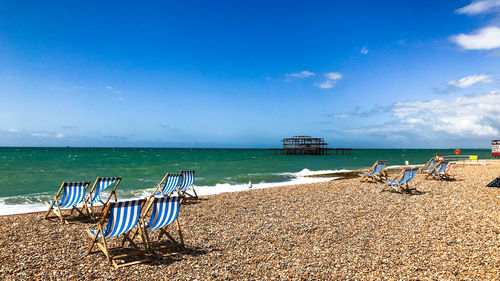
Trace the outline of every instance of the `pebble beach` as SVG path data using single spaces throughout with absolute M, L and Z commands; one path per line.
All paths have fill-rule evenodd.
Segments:
M 360 182 L 359 178 L 341 179 L 327 182 L 227 193 L 202 197 L 182 205 L 179 218 L 186 247 L 164 250 L 165 257 L 153 259 L 147 263 L 116 269 L 110 266 L 103 253 L 85 255 L 91 240 L 84 230 L 95 228 L 95 221 L 82 221 L 63 225 L 57 220 L 44 220 L 42 213 L 0 216 L 0 280 L 139 280 L 351 280 L 500 280 L 500 188 L 484 187 L 494 178 L 500 176 L 500 162 L 492 160 L 475 163 L 457 163 L 450 172 L 454 180 L 446 181 L 427 179 L 420 173 L 411 185 L 418 191 L 411 194 L 402 193 L 381 183 Z M 393 176 L 398 172 L 395 168 L 389 174 Z

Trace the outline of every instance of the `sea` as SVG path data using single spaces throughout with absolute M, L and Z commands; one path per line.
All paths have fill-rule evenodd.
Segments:
M 118 199 L 140 198 L 152 192 L 165 173 L 178 173 L 181 169 L 196 170 L 194 187 L 199 195 L 205 195 L 253 189 L 273 187 L 277 188 L 286 185 L 327 181 L 335 178 L 306 177 L 310 175 L 331 173 L 369 167 L 377 160 L 388 160 L 391 166 L 404 165 L 407 160 L 411 164 L 423 164 L 436 155 L 454 155 L 455 149 L 353 149 L 350 155 L 325 155 L 321 156 L 299 155 L 281 155 L 279 150 L 265 149 L 198 149 L 176 148 L 81 148 L 63 147 L 59 148 L 3 147 L 0 151 L 0 215 L 32 212 L 45 210 L 44 201 L 51 199 L 63 181 L 93 181 L 97 177 L 123 177 L 117 191 Z M 491 159 L 491 151 L 487 149 L 461 149 L 461 155 L 477 155 L 479 159 Z

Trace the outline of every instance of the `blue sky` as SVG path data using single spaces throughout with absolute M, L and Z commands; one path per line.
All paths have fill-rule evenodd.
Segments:
M 490 140 L 500 137 L 500 0 L 469 1 L 182 1 L 137 2 L 1 1 L 0 9 L 0 146 L 127 146 L 176 147 L 279 147 L 281 138 L 296 135 L 323 137 L 334 147 L 415 148 L 489 147 Z

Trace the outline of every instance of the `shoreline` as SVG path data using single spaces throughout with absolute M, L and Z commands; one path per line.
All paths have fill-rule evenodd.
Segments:
M 275 188 L 300 184 L 307 184 L 324 182 L 341 179 L 347 179 L 358 178 L 359 174 L 366 173 L 370 167 L 352 170 L 342 169 L 327 171 L 311 171 L 306 168 L 299 172 L 286 174 L 294 175 L 295 177 L 288 181 L 280 182 L 269 182 L 253 183 L 253 187 L 249 189 L 247 184 L 217 184 L 213 186 L 195 186 L 199 195 L 206 196 L 224 193 L 229 193 L 260 189 Z M 2 202 L 0 206 L 3 209 L 0 212 L 0 217 L 19 214 L 26 214 L 43 212 L 47 209 L 43 203 L 35 204 L 6 204 Z M 395 175 L 404 167 L 420 167 L 425 164 L 416 164 L 414 165 L 392 165 L 387 167 L 386 170 L 390 175 Z M 473 162 L 467 161 L 453 161 L 459 165 L 480 164 L 485 165 L 489 163 L 500 163 L 500 160 L 490 159 L 485 160 L 477 160 Z M 149 189 L 137 190 L 134 193 L 141 194 L 130 197 L 120 198 L 121 200 L 136 199 L 143 198 L 155 189 L 150 187 Z M 28 208 L 20 212 L 16 209 L 20 207 Z M 11 197 L 5 197 L 4 200 Z M 133 190 L 128 192 L 134 192 Z
M 166 257 L 147 263 L 113 270 L 102 253 L 86 255 L 90 240 L 83 230 L 95 227 L 95 222 L 83 221 L 66 225 L 54 220 L 43 220 L 40 213 L 0 216 L 0 224 L 4 229 L 0 234 L 0 279 L 12 280 L 27 279 L 148 279 L 197 280 L 328 279 L 454 279 L 494 280 L 500 276 L 500 189 L 484 187 L 498 173 L 499 163 L 489 165 L 459 165 L 451 171 L 454 181 L 425 180 L 420 173 L 412 184 L 422 194 L 412 195 L 393 192 L 384 184 L 361 182 L 357 179 L 342 179 L 331 181 L 202 196 L 200 200 L 182 205 L 179 219 L 187 249 L 165 250 Z

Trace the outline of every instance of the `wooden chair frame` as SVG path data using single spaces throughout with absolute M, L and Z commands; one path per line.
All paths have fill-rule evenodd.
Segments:
M 398 184 L 396 185 L 394 185 L 390 184 L 391 188 L 398 187 L 403 191 L 404 191 L 408 192 L 412 190 L 416 190 L 416 188 L 410 188 L 407 180 L 403 185 L 399 184 L 399 181 L 401 180 L 398 180 Z M 391 182 L 393 182 L 397 180 L 398 178 L 402 177 L 405 171 L 408 170 L 412 170 L 416 168 L 405 168 L 398 174 L 397 174 Z M 417 172 L 418 174 L 418 171 Z
M 428 179 L 430 175 L 433 179 L 437 179 L 438 178 L 441 180 L 448 180 L 453 178 L 449 175 L 449 173 L 450 169 L 456 164 L 453 162 L 448 162 L 444 172 L 445 173 L 441 174 L 437 173 L 437 170 L 439 167 L 444 161 L 439 161 L 434 167 L 431 171 L 429 171 L 425 178 L 426 179 Z
M 50 217 L 51 210 L 55 215 L 60 218 L 61 223 L 65 222 L 63 223 L 69 224 L 69 222 L 64 218 L 66 217 L 70 217 L 73 213 L 73 211 L 77 211 L 80 215 L 84 216 L 88 216 L 90 215 L 88 206 L 86 203 L 85 196 L 84 198 L 82 207 L 80 209 L 75 206 L 72 206 L 71 211 L 67 216 L 62 215 L 62 210 L 59 205 L 59 201 L 58 198 L 62 191 L 66 183 L 67 182 L 63 182 L 55 196 L 54 196 L 51 204 L 46 204 L 49 208 L 46 213 L 44 219 L 49 219 L 54 218 L 56 217 Z M 85 192 L 90 184 L 90 181 L 86 181 Z M 82 213 L 86 210 L 86 214 Z M 55 204 L 55 209 L 54 207 Z
M 179 238 L 178 242 L 168 231 L 169 227 L 172 223 L 162 228 L 158 229 L 160 232 L 155 240 L 150 240 L 149 236 L 149 232 L 144 226 L 144 233 L 148 241 L 150 242 L 148 245 L 150 250 L 154 250 L 150 243 L 160 241 L 163 235 L 164 235 L 170 240 L 171 244 L 167 246 L 159 246 L 155 249 L 161 249 L 169 247 L 174 247 L 178 246 L 183 247 L 185 246 L 182 232 L 179 220 L 178 216 L 175 221 L 177 231 Z M 144 221 L 153 206 L 155 202 L 155 198 L 154 194 L 158 192 L 158 190 L 162 188 L 160 183 L 153 194 L 148 197 L 147 205 L 143 212 L 141 216 Z M 137 234 L 137 229 L 134 229 L 131 240 L 133 240 Z M 185 197 L 183 195 L 180 200 L 179 209 L 180 213 L 180 208 Z M 166 180 L 168 173 L 164 178 Z
M 139 260 L 126 263 L 119 264 L 115 261 L 117 260 L 138 255 L 143 255 L 147 253 L 150 246 L 149 240 L 144 231 L 144 222 L 142 216 L 140 216 L 136 228 L 121 234 L 123 237 L 120 246 L 109 247 L 104 234 L 104 229 L 106 218 L 108 218 L 111 204 L 107 204 L 102 217 L 98 224 L 98 229 L 94 236 L 87 228 L 87 233 L 92 240 L 87 252 L 87 255 L 101 251 L 104 253 L 109 263 L 116 269 L 122 267 L 146 262 L 150 260 L 149 258 Z M 129 253 L 116 255 L 111 255 L 110 250 L 118 249 L 126 247 L 126 241 L 136 250 Z M 135 233 L 139 232 L 142 243 L 140 243 L 145 245 L 145 250 L 141 250 L 137 244 L 128 235 L 133 232 L 135 238 Z M 147 200 L 145 198 L 140 206 L 142 213 L 142 208 Z M 99 232 L 101 234 L 102 244 L 98 241 Z M 94 245 L 98 245 L 98 250 L 93 250 Z
M 420 172 L 420 173 L 424 173 L 428 172 L 429 167 L 432 162 L 435 161 L 436 161 L 436 165 L 435 163 L 433 167 L 430 168 L 435 168 L 437 164 L 438 165 L 439 164 L 439 160 L 434 157 L 430 158 L 424 165 L 424 166 L 421 167 Z
M 163 185 L 169 176 L 173 175 L 175 176 L 182 177 L 182 174 L 180 174 L 166 173 L 162 179 L 158 184 L 156 187 L 155 192 L 154 190 L 153 195 L 156 194 L 163 196 L 167 196 L 174 192 L 174 191 L 178 191 L 178 184 L 175 188 L 175 189 L 168 194 L 164 194 L 163 191 Z M 180 179 L 179 180 L 180 182 Z
M 183 197 L 184 198 L 190 197 L 196 199 L 198 199 L 199 198 L 193 186 L 194 184 L 194 180 L 192 184 L 183 191 L 180 190 L 180 186 L 177 187 L 177 189 L 178 195 Z M 187 192 L 190 188 L 194 193 L 194 195 L 190 194 Z M 179 173 L 181 176 L 182 179 L 183 175 L 184 170 L 180 170 L 182 171 Z M 193 171 L 193 177 L 195 172 L 194 168 L 193 170 L 185 170 L 188 171 Z M 182 185 L 182 182 L 181 183 Z
M 119 201 L 117 199 L 116 190 L 118 186 L 122 179 L 122 177 L 117 177 L 117 179 L 114 183 L 113 182 L 114 186 L 111 192 L 106 200 L 104 201 L 100 200 L 103 205 L 101 211 L 102 212 L 104 211 L 110 200 L 113 195 L 115 202 Z M 92 213 L 93 204 L 93 200 L 92 199 L 99 179 L 106 178 L 104 177 L 97 177 L 91 189 L 90 189 L 88 197 L 87 196 L 85 200 L 89 202 L 91 208 L 89 208 L 91 213 Z
M 385 172 L 385 167 L 379 174 L 375 175 L 371 174 L 373 175 L 368 176 L 367 174 L 372 172 L 377 165 L 384 162 L 388 163 L 388 161 L 382 160 L 377 160 L 369 169 L 369 170 L 366 174 L 362 175 L 361 179 L 360 180 L 361 182 L 370 180 L 377 181 L 382 181 L 382 180 L 387 178 L 388 176 L 386 170 Z

